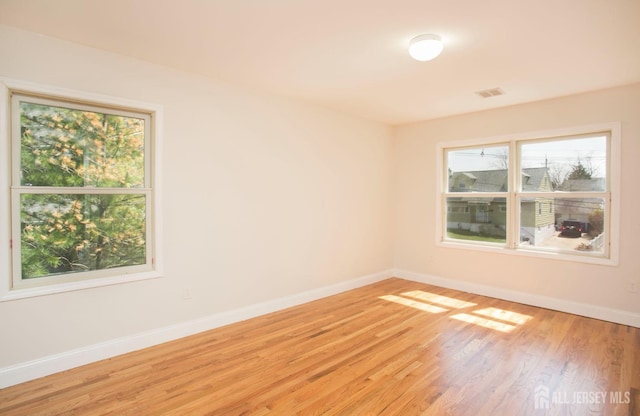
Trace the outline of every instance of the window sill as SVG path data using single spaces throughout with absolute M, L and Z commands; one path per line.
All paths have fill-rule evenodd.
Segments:
M 157 271 L 139 272 L 138 273 L 85 280 L 55 284 L 43 286 L 39 286 L 24 288 L 17 288 L 0 292 L 0 302 L 29 298 L 74 291 L 138 281 L 152 279 L 162 277 L 161 273 Z
M 528 248 L 510 248 L 500 244 L 491 245 L 489 244 L 477 244 L 465 242 L 460 242 L 449 240 L 436 242 L 437 247 L 496 253 L 507 255 L 512 255 L 542 259 L 546 259 L 572 262 L 577 263 L 593 264 L 609 266 L 618 266 L 617 259 L 577 252 L 576 253 L 548 250 L 544 250 Z

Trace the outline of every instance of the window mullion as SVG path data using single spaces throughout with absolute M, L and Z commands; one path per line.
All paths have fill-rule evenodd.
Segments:
M 519 238 L 519 228 L 520 206 L 518 196 L 518 192 L 520 185 L 519 175 L 517 174 L 521 169 L 518 156 L 519 152 L 517 142 L 512 140 L 509 144 L 509 173 L 508 177 L 509 181 L 509 196 L 507 205 L 508 211 L 507 247 L 513 249 L 517 248 L 517 242 Z
M 511 191 L 509 194 L 509 226 L 510 224 L 508 235 L 508 247 L 512 249 L 517 248 L 517 243 L 520 237 L 520 198 L 519 193 L 515 191 Z
M 153 191 L 149 188 L 117 188 L 95 187 L 64 187 L 16 186 L 11 188 L 15 192 L 22 194 L 140 194 L 142 193 L 147 194 Z

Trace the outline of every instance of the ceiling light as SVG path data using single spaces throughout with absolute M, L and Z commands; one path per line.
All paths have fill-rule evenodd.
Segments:
M 425 34 L 414 37 L 410 42 L 409 53 L 413 58 L 419 61 L 428 61 L 437 57 L 442 51 L 444 46 L 441 38 L 439 35 L 429 34 Z

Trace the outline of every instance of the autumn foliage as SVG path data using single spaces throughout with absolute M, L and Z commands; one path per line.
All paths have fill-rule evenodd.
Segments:
M 146 264 L 146 206 L 148 195 L 145 189 L 145 119 L 21 101 L 20 109 L 21 134 L 20 163 L 20 192 L 21 228 L 20 245 L 23 280 L 55 274 Z

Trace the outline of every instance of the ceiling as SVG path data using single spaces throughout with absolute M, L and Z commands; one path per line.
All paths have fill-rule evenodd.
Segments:
M 400 124 L 640 82 L 640 0 L 333 0 L 55 0 L 0 0 L 0 23 L 280 95 L 294 97 L 370 119 L 392 124 Z M 446 43 L 441 56 L 430 62 L 413 61 L 406 52 L 411 37 L 426 33 L 440 34 Z M 482 99 L 475 92 L 500 87 L 506 94 Z

